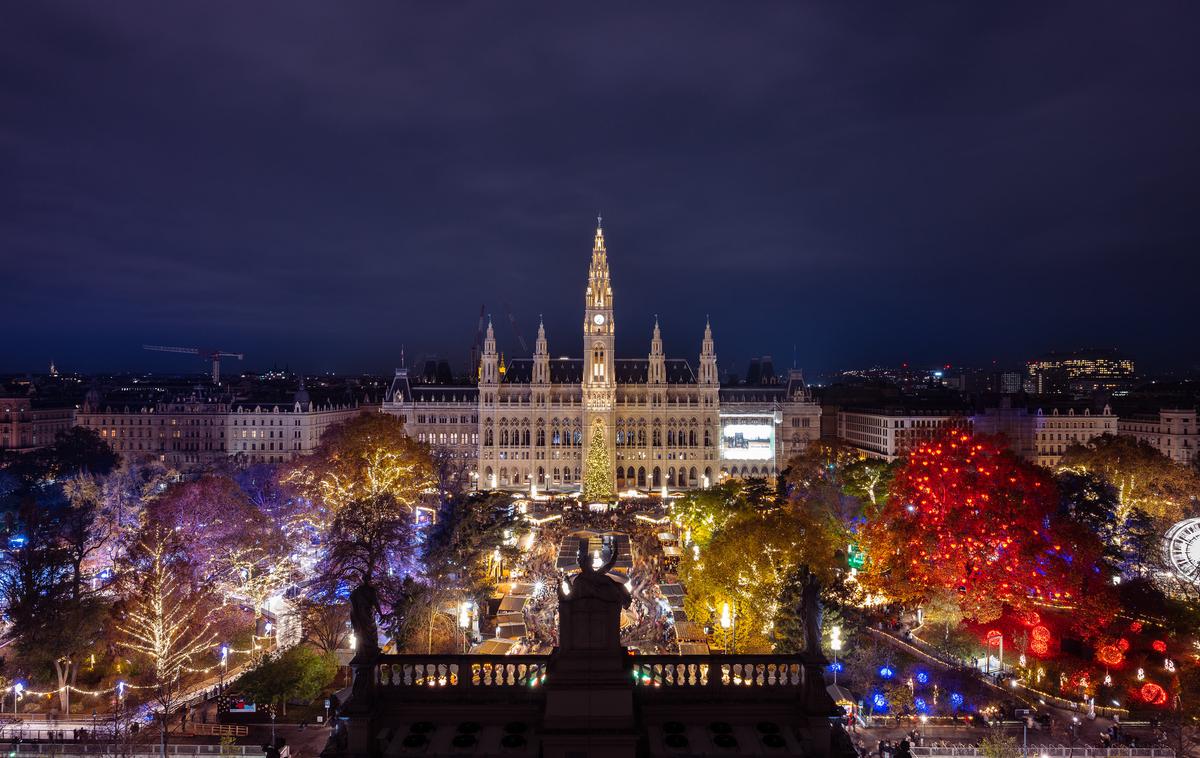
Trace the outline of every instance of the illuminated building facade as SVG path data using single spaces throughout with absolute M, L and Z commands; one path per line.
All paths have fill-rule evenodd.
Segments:
M 1115 349 L 1099 349 L 1063 353 L 1051 352 L 1027 363 L 1028 389 L 1033 394 L 1047 394 L 1068 393 L 1085 394 L 1098 391 L 1120 392 L 1130 390 L 1136 378 L 1133 359 L 1121 356 Z
M 894 461 L 921 442 L 932 440 L 951 428 L 970 428 L 970 418 L 964 410 L 954 409 L 922 409 L 907 407 L 891 407 L 887 408 L 854 408 L 841 410 L 838 414 L 838 439 L 860 450 L 869 457 Z
M 73 424 L 74 412 L 73 407 L 38 407 L 27 397 L 10 398 L 3 396 L 0 400 L 0 451 L 26 452 L 53 444 L 56 434 L 69 430 Z
M 1121 418 L 1118 425 L 1121 434 L 1131 436 L 1148 443 L 1176 462 L 1190 464 L 1197 459 L 1197 451 L 1200 446 L 1200 426 L 1197 422 L 1197 412 L 1195 408 L 1172 409 L 1163 409 L 1150 413 L 1140 413 L 1130 414 Z
M 604 444 L 608 482 L 616 491 L 699 488 L 731 476 L 775 476 L 789 457 L 819 436 L 820 412 L 798 371 L 792 371 L 787 382 L 761 386 L 720 387 L 712 326 L 705 324 L 696 369 L 687 360 L 665 357 L 660 327 L 655 318 L 647 357 L 628 359 L 615 356 L 616 314 L 604 233 L 597 225 L 586 287 L 582 329 L 583 358 L 551 358 L 544 325 L 540 323 L 533 356 L 502 361 L 490 321 L 487 326 L 477 384 L 424 386 L 411 380 L 406 368 L 398 369 L 382 409 L 402 418 L 410 434 L 469 466 L 468 475 L 478 488 L 576 490 L 583 484 L 590 445 Z
M 1074 444 L 1084 445 L 1103 434 L 1118 434 L 1118 419 L 1107 405 L 1094 412 L 1091 408 L 1065 405 L 1033 408 L 1013 407 L 1003 402 L 1000 407 L 985 409 L 971 417 L 975 433 L 1003 436 L 1013 452 L 1023 459 L 1047 467 L 1057 466 L 1067 448 Z
M 377 406 L 365 406 L 355 403 L 319 405 L 312 402 L 302 384 L 291 403 L 243 403 L 195 397 L 138 405 L 117 405 L 103 402 L 97 392 L 90 391 L 82 407 L 75 411 L 75 425 L 95 430 L 122 457 L 153 458 L 178 468 L 206 465 L 226 457 L 239 457 L 250 463 L 281 463 L 312 452 L 326 428 Z

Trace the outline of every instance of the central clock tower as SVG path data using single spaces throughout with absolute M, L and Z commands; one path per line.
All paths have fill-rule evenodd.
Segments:
M 583 332 L 584 340 L 582 388 L 584 410 L 583 439 L 583 496 L 585 500 L 606 501 L 615 499 L 615 469 L 614 415 L 616 396 L 616 380 L 614 371 L 615 331 L 612 302 L 612 290 L 601 220 L 598 216 L 585 301 Z

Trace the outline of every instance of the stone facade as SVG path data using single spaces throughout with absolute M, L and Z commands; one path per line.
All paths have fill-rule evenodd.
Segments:
M 950 428 L 970 428 L 970 417 L 964 412 L 954 409 L 934 409 L 920 410 L 908 408 L 859 408 L 841 410 L 838 414 L 838 438 L 863 452 L 869 457 L 893 461 L 921 442 L 934 439 Z
M 1003 436 L 1014 453 L 1026 460 L 1048 467 L 1056 466 L 1067 448 L 1074 444 L 1083 445 L 1104 434 L 1118 434 L 1118 419 L 1107 405 L 1094 414 L 1091 408 L 1066 405 L 1041 407 L 1032 410 L 1024 407 L 1013 408 L 1003 404 L 1000 408 L 990 408 L 976 414 L 972 419 L 975 432 Z
M 812 400 L 799 371 L 793 371 L 785 385 L 720 387 L 712 326 L 705 324 L 697 369 L 686 360 L 665 357 L 658 319 L 653 324 L 647 357 L 628 359 L 615 357 L 616 318 L 613 289 L 603 229 L 596 228 L 585 294 L 582 330 L 583 358 L 551 358 L 544 324 L 539 326 L 533 357 L 503 361 L 498 353 L 493 327 L 488 322 L 477 383 L 453 386 L 416 384 L 405 369 L 398 369 L 382 410 L 401 417 L 412 436 L 440 447 L 470 467 L 470 479 L 478 488 L 576 490 L 582 486 L 589 447 L 595 438 L 607 447 L 609 484 L 618 491 L 703 487 L 730 476 L 774 476 L 791 456 L 820 435 L 820 407 Z M 730 429 L 762 430 L 763 439 L 737 431 L 723 442 L 722 434 Z
M 1131 414 L 1118 420 L 1119 434 L 1131 436 L 1148 443 L 1173 460 L 1180 463 L 1189 464 L 1197 459 L 1197 451 L 1200 447 L 1200 426 L 1195 408 L 1169 409 L 1164 408 L 1156 412 Z
M 11 398 L 0 398 L 0 451 L 27 452 L 52 444 L 57 434 L 68 430 L 73 426 L 74 409 L 70 407 L 39 407 L 34 405 L 30 399 L 25 397 Z
M 302 385 L 291 403 L 246 403 L 198 398 L 181 398 L 171 401 L 137 406 L 106 404 L 92 391 L 75 415 L 76 425 L 95 430 L 118 453 L 125 457 L 148 457 L 181 468 L 206 465 L 228 456 L 238 456 L 251 463 L 281 463 L 312 452 L 324 431 L 330 426 L 377 407 L 354 403 L 319 405 L 312 403 Z

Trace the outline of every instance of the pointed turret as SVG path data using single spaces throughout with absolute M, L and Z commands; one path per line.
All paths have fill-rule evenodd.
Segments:
M 585 379 L 590 385 L 609 385 L 613 380 L 613 356 L 615 332 L 613 314 L 613 294 L 601 221 L 598 217 L 585 297 L 585 311 L 583 328 L 584 338 L 584 355 L 589 357 Z
M 700 367 L 699 382 L 703 385 L 718 385 L 716 359 L 710 322 L 706 316 L 706 321 L 700 358 Z
M 299 381 L 297 390 L 294 394 L 294 403 L 299 406 L 302 411 L 307 411 L 311 403 L 311 399 L 305 385 L 304 375 L 300 374 Z
M 489 317 L 484 342 L 484 348 L 481 361 L 480 382 L 486 384 L 494 384 L 498 382 L 498 355 L 496 349 L 496 343 L 492 321 Z
M 651 384 L 665 384 L 665 361 L 661 336 L 658 319 L 656 314 L 653 330 L 648 364 L 647 381 Z
M 547 343 L 543 321 L 539 315 L 539 324 L 535 346 L 534 358 L 531 381 L 535 384 L 549 384 L 549 360 Z
M 611 297 L 612 293 L 605 242 L 601 221 L 598 215 L 588 280 L 586 310 L 590 311 L 599 310 L 611 310 Z

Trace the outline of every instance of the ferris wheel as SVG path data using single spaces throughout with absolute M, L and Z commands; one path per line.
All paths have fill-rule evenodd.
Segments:
M 1200 584 L 1200 518 L 1190 518 L 1174 524 L 1166 533 L 1163 544 L 1164 556 L 1167 563 L 1182 580 Z

